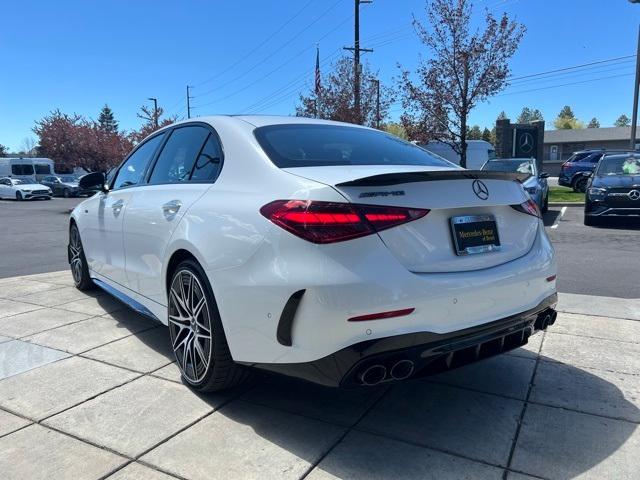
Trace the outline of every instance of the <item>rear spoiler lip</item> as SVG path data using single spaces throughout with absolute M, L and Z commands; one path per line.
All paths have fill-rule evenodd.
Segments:
M 460 170 L 446 170 L 415 172 L 397 172 L 374 175 L 336 184 L 335 187 L 363 187 L 386 186 L 409 183 L 432 181 L 469 179 L 470 180 L 498 180 L 523 182 L 531 176 L 529 174 L 493 171 L 473 170 Z

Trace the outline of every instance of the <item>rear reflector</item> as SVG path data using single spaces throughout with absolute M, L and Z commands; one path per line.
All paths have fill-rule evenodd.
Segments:
M 405 316 L 410 314 L 414 312 L 415 308 L 409 308 L 405 309 L 378 313 L 370 314 L 349 318 L 348 321 L 352 322 L 361 321 L 365 321 L 383 319 Z
M 430 210 L 396 207 L 330 202 L 302 200 L 278 200 L 263 206 L 260 210 L 261 214 L 277 225 L 299 237 L 314 243 L 323 244 L 348 240 L 368 235 L 421 218 L 427 214 Z
M 538 206 L 533 200 L 530 199 L 518 205 L 511 205 L 512 208 L 520 212 L 540 218 L 542 217 L 541 211 Z

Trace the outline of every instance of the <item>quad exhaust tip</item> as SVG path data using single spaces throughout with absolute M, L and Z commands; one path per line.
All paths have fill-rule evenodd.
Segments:
M 360 379 L 363 385 L 372 386 L 377 384 L 383 381 L 387 375 L 387 371 L 386 367 L 382 365 L 377 364 L 369 367 L 363 371 L 360 375 Z
M 414 362 L 410 360 L 405 359 L 397 362 L 393 365 L 390 371 L 391 377 L 396 380 L 403 380 L 409 378 L 412 374 L 414 370 Z
M 414 372 L 415 366 L 413 361 L 407 359 L 403 359 L 396 362 L 388 369 L 384 365 L 380 364 L 371 365 L 359 374 L 359 378 L 362 384 L 368 386 L 373 386 L 386 381 L 395 380 L 403 380 L 409 378 Z

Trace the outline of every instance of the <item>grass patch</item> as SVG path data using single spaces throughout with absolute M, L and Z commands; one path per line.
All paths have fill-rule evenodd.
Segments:
M 584 202 L 585 198 L 585 193 L 575 192 L 571 188 L 559 186 L 551 186 L 549 192 L 549 202 Z

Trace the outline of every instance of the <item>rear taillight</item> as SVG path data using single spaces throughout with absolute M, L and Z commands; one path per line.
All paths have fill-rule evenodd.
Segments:
M 541 212 L 537 204 L 532 200 L 530 199 L 518 205 L 511 205 L 512 208 L 522 213 L 528 214 L 536 217 L 541 218 L 542 216 Z
M 277 225 L 305 240 L 315 243 L 324 244 L 348 240 L 368 235 L 421 218 L 428 213 L 429 209 L 420 209 L 344 203 L 302 200 L 278 200 L 263 206 L 260 210 L 261 214 Z

